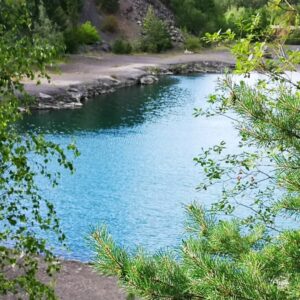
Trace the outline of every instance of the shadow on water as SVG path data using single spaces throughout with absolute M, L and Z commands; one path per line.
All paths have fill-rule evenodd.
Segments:
M 80 132 L 97 132 L 103 130 L 134 127 L 142 123 L 146 120 L 152 120 L 167 113 L 168 109 L 174 105 L 179 105 L 178 100 L 180 101 L 178 95 L 182 92 L 179 87 L 175 85 L 179 80 L 177 77 L 165 77 L 157 84 L 149 86 L 141 86 L 125 88 L 111 94 L 103 95 L 99 96 L 85 104 L 82 109 L 72 110 L 50 111 L 35 111 L 30 115 L 26 115 L 23 120 L 19 125 L 20 130 L 24 131 L 31 130 L 44 134 L 72 134 Z

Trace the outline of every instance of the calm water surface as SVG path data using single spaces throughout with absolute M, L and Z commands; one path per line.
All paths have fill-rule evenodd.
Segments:
M 101 96 L 89 102 L 80 110 L 66 111 L 40 112 L 26 118 L 21 125 L 22 130 L 32 130 L 45 134 L 47 138 L 64 146 L 74 139 L 81 153 L 80 157 L 75 161 L 76 174 L 72 176 L 63 171 L 60 186 L 54 190 L 47 186 L 41 186 L 45 193 L 56 205 L 63 229 L 68 237 L 69 250 L 56 250 L 65 257 L 79 259 L 85 261 L 91 257 L 91 252 L 85 240 L 92 227 L 106 223 L 118 243 L 130 248 L 141 245 L 150 251 L 177 246 L 181 240 L 184 222 L 184 205 L 196 200 L 206 205 L 217 197 L 217 191 L 204 196 L 194 191 L 201 178 L 199 167 L 195 166 L 193 159 L 200 151 L 202 147 L 207 147 L 225 139 L 233 150 L 236 146 L 237 135 L 228 120 L 221 118 L 208 119 L 192 117 L 194 108 L 205 105 L 206 96 L 214 90 L 218 75 L 206 75 L 204 76 L 188 76 L 164 78 L 157 85 L 123 89 L 109 95 Z

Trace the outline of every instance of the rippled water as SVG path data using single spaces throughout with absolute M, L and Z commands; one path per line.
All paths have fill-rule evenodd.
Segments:
M 91 252 L 85 240 L 92 226 L 107 224 L 117 242 L 130 248 L 140 245 L 151 251 L 178 245 L 182 238 L 184 219 L 184 204 L 189 203 L 196 199 L 204 204 L 209 204 L 217 194 L 200 195 L 194 189 L 201 180 L 198 167 L 194 164 L 193 159 L 200 151 L 201 147 L 207 147 L 225 139 L 232 148 L 236 148 L 236 133 L 228 120 L 221 118 L 208 119 L 192 117 L 194 108 L 205 105 L 206 96 L 214 90 L 218 75 L 164 77 L 157 85 L 123 89 L 109 95 L 101 96 L 89 102 L 81 110 L 44 112 L 35 113 L 25 119 L 21 125 L 22 130 L 32 130 L 45 134 L 47 138 L 65 146 L 74 138 L 82 155 L 75 161 L 76 173 L 72 177 L 65 171 L 59 187 L 54 190 L 43 186 L 45 192 L 56 205 L 63 229 L 68 237 L 69 251 L 58 252 L 65 257 L 79 259 L 85 261 L 90 258 Z

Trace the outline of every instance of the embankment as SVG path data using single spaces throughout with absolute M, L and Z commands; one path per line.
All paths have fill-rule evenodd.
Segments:
M 230 53 L 225 51 L 206 51 L 199 54 L 195 54 L 141 55 L 123 56 L 117 55 L 93 56 L 71 56 L 66 63 L 62 64 L 56 69 L 49 70 L 51 78 L 51 82 L 43 81 L 39 86 L 32 82 L 25 82 L 25 89 L 36 98 L 36 102 L 31 108 L 48 110 L 53 109 L 70 109 L 79 108 L 87 101 L 98 95 L 114 92 L 117 89 L 139 84 L 151 84 L 158 80 L 159 76 L 166 75 L 174 75 L 196 73 L 222 73 L 225 68 L 234 68 L 234 60 Z

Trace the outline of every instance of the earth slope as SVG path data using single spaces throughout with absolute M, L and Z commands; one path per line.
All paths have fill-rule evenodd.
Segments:
M 142 24 L 143 20 L 146 15 L 149 6 L 152 6 L 157 17 L 165 21 L 171 36 L 172 40 L 175 44 L 180 44 L 182 41 L 182 36 L 179 29 L 176 26 L 175 18 L 172 12 L 159 0 L 120 0 L 120 9 L 116 16 L 119 26 L 119 31 L 114 34 L 109 34 L 101 31 L 103 21 L 106 15 L 98 9 L 95 0 L 85 0 L 80 18 L 80 22 L 90 21 L 99 30 L 104 41 L 110 42 L 120 37 L 124 37 L 131 41 L 138 39 L 141 34 Z

